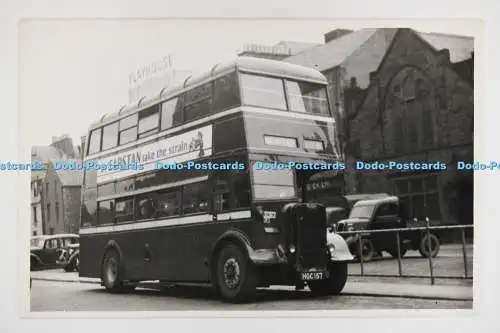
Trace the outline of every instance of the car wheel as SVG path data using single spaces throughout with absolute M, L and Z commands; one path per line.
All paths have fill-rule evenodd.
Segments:
M 419 251 L 422 257 L 428 258 L 430 254 L 433 258 L 437 256 L 439 252 L 440 248 L 440 244 L 439 240 L 434 234 L 430 233 L 429 235 L 424 235 L 421 240 L 420 244 Z M 430 238 L 430 242 L 431 246 L 429 251 L 429 240 Z
M 215 277 L 217 283 L 216 290 L 223 301 L 237 303 L 249 301 L 255 293 L 257 284 L 257 278 L 254 265 L 243 250 L 238 246 L 229 242 L 218 253 L 216 266 Z
M 362 253 L 360 256 L 359 246 L 359 242 L 356 246 L 356 257 L 357 257 L 359 261 L 362 254 L 363 262 L 370 262 L 375 254 L 375 248 L 371 240 L 363 238 L 361 241 L 362 241 Z
M 313 294 L 319 296 L 336 295 L 340 294 L 345 286 L 347 280 L 348 274 L 348 265 L 345 261 L 340 263 L 334 263 L 329 265 L 328 269 L 329 275 L 328 279 L 319 281 L 310 281 L 308 284 L 309 288 Z
M 129 292 L 135 290 L 135 285 L 124 285 L 122 278 L 122 274 L 123 269 L 121 261 L 117 251 L 112 249 L 107 251 L 103 261 L 101 277 L 103 284 L 107 291 L 112 292 Z

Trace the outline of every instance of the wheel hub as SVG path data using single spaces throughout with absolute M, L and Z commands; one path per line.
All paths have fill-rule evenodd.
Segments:
M 224 264 L 224 279 L 225 283 L 229 288 L 233 289 L 237 287 L 240 281 L 240 268 L 238 263 L 236 259 L 232 258 L 229 258 Z
M 427 239 L 425 239 L 424 245 L 424 249 L 425 253 L 429 254 L 433 254 L 435 252 L 436 248 L 436 241 L 432 238 L 431 237 L 430 241 Z M 429 249 L 429 244 L 430 242 L 430 247 Z
M 117 273 L 117 263 L 115 259 L 113 258 L 109 258 L 106 266 L 107 267 L 106 272 L 107 279 L 110 283 L 114 283 L 115 279 L 116 281 Z

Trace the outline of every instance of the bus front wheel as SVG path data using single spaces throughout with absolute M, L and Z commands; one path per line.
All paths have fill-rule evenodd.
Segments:
M 234 303 L 239 303 L 249 301 L 256 291 L 257 281 L 257 276 L 253 264 L 243 250 L 238 246 L 232 243 L 228 243 L 218 252 L 216 267 L 216 279 L 218 295 L 222 298 L 223 301 Z
M 122 274 L 122 265 L 120 257 L 115 249 L 113 249 L 106 252 L 103 262 L 102 271 L 102 281 L 104 286 L 108 291 L 113 292 L 130 292 L 135 289 L 135 285 L 124 285 Z
M 347 281 L 348 273 L 348 264 L 345 262 L 339 262 L 337 263 L 330 263 L 328 268 L 329 272 L 329 276 L 327 280 L 312 281 L 308 283 L 309 288 L 314 295 L 316 296 L 339 295 L 342 291 Z

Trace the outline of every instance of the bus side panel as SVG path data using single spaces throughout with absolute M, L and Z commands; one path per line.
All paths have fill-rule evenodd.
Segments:
M 80 276 L 100 278 L 101 262 L 106 244 L 112 239 L 119 246 L 123 253 L 123 258 L 128 276 L 127 279 L 134 280 L 159 280 L 197 282 L 204 282 L 209 280 L 209 270 L 208 263 L 217 240 L 228 230 L 238 230 L 248 237 L 254 249 L 265 248 L 277 248 L 280 239 L 278 235 L 265 234 L 262 223 L 251 219 L 246 220 L 222 221 L 192 224 L 184 226 L 166 227 L 117 233 L 93 235 L 81 235 L 81 242 L 82 255 L 80 263 Z M 150 261 L 143 260 L 150 256 Z
M 97 278 L 101 278 L 101 260 L 104 253 L 104 249 L 106 245 L 109 238 L 107 235 L 92 235 L 80 234 L 80 238 L 79 243 L 80 243 L 79 274 L 80 277 Z

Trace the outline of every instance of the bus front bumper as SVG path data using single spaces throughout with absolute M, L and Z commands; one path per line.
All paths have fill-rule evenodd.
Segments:
M 287 259 L 283 252 L 278 249 L 259 249 L 255 250 L 249 249 L 249 254 L 250 260 L 254 263 L 258 265 L 273 264 L 279 264 L 286 263 Z

